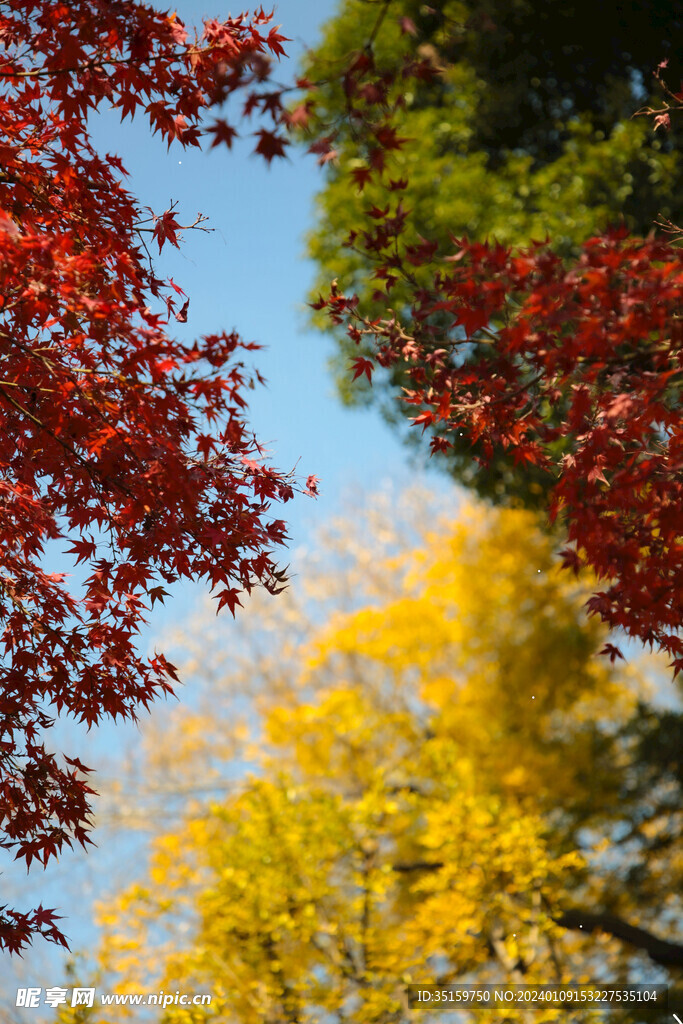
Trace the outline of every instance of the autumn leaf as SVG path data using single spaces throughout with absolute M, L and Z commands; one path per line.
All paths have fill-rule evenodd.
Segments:
M 290 143 L 285 137 L 266 129 L 262 129 L 256 133 L 259 140 L 255 148 L 255 152 L 263 156 L 269 166 L 275 157 L 286 157 L 285 148 Z
M 354 370 L 353 381 L 364 374 L 370 384 L 372 381 L 372 375 L 374 368 L 373 362 L 363 357 L 358 357 L 353 363 L 351 368 Z
M 159 252 L 161 252 L 164 243 L 168 241 L 177 248 L 179 248 L 179 244 L 176 231 L 180 230 L 180 226 L 175 217 L 172 210 L 167 210 L 160 216 L 156 220 L 153 232 L 159 246 Z
M 407 34 L 413 36 L 417 36 L 417 29 L 413 19 L 407 16 L 404 16 L 399 19 L 401 34 Z
M 224 143 L 228 149 L 232 148 L 233 141 L 237 136 L 237 130 L 229 124 L 225 120 L 221 119 L 216 121 L 214 125 L 210 126 L 209 130 L 214 136 L 211 146 L 213 148 Z

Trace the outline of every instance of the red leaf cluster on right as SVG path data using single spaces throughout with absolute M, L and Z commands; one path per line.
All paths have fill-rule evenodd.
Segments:
M 578 258 L 568 266 L 545 241 L 518 252 L 498 244 L 452 238 L 454 249 L 444 252 L 422 235 L 402 201 L 408 164 L 395 159 L 404 143 L 393 121 L 413 80 L 430 80 L 443 71 L 438 61 L 415 43 L 394 65 L 379 64 L 371 44 L 350 57 L 342 81 L 358 159 L 346 173 L 354 195 L 373 185 L 374 203 L 365 210 L 365 229 L 352 231 L 346 242 L 374 266 L 373 277 L 383 283 L 372 299 L 385 304 L 385 317 L 363 315 L 357 295 L 345 295 L 336 283 L 312 308 L 325 309 L 334 325 L 344 324 L 352 341 L 366 347 L 352 363 L 353 378 L 371 378 L 376 367 L 400 371 L 408 383 L 400 400 L 415 406 L 414 424 L 431 433 L 431 453 L 447 452 L 456 437 L 473 443 L 473 457 L 484 464 L 507 449 L 512 462 L 543 467 L 552 481 L 549 516 L 565 523 L 570 547 L 563 552 L 564 564 L 575 571 L 587 564 L 607 586 L 588 601 L 589 613 L 670 655 L 675 675 L 683 669 L 683 430 L 680 401 L 683 378 L 683 253 L 668 241 L 632 238 L 622 229 L 586 241 Z M 326 155 L 336 140 L 324 118 L 309 151 Z M 403 291 L 392 309 L 392 291 L 399 282 Z M 391 178 L 391 163 L 400 164 L 400 179 Z M 412 35 L 411 26 L 403 24 L 404 39 Z M 379 13 L 373 38 L 383 23 Z
M 452 444 L 449 435 L 462 434 L 483 446 L 483 463 L 502 447 L 517 459 L 548 468 L 555 477 L 549 514 L 562 517 L 575 553 L 564 563 L 589 565 L 609 586 L 588 601 L 589 613 L 671 654 L 675 674 L 683 669 L 683 642 L 678 632 L 683 621 L 683 443 L 680 402 L 683 373 L 683 252 L 664 242 L 629 239 L 618 233 L 587 241 L 578 260 L 569 268 L 544 244 L 519 253 L 500 246 L 459 241 L 455 254 L 439 259 L 426 254 L 423 263 L 433 268 L 432 287 L 420 289 L 408 318 L 399 323 L 396 317 L 370 322 L 358 313 L 355 299 L 333 294 L 325 303 L 336 322 L 346 320 L 353 338 L 364 334 L 374 339 L 376 364 L 387 367 L 402 364 L 411 383 L 402 400 L 416 405 L 415 425 L 439 429 L 431 450 L 441 452 Z M 364 357 L 354 362 L 354 377 L 372 374 L 372 362 Z M 460 358 L 473 342 L 481 342 L 482 355 Z M 398 272 L 392 248 L 392 274 Z

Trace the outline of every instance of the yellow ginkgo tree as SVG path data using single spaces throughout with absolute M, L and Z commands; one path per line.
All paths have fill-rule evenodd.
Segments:
M 639 902 L 639 887 L 625 884 L 632 850 L 619 840 L 647 812 L 647 801 L 628 784 L 635 769 L 627 724 L 649 698 L 643 669 L 614 666 L 596 654 L 605 640 L 600 626 L 584 618 L 585 591 L 555 563 L 553 543 L 531 513 L 474 506 L 416 548 L 387 557 L 367 605 L 329 612 L 324 623 L 307 626 L 283 679 L 267 654 L 252 660 L 251 771 L 245 772 L 226 799 L 191 806 L 182 825 L 155 839 L 148 873 L 101 908 L 97 976 L 103 986 L 120 993 L 162 990 L 212 994 L 211 1006 L 168 1006 L 157 1019 L 174 1024 L 216 1020 L 249 1024 L 390 1024 L 409 1020 L 409 985 L 460 981 L 562 983 L 604 980 L 666 980 L 675 977 L 680 897 L 664 894 L 662 864 L 670 869 L 666 893 L 680 892 L 683 869 L 680 847 L 670 842 L 649 882 L 646 902 Z M 120 1020 L 139 1011 L 122 1006 L 94 1011 L 94 1021 Z M 534 1022 L 561 1019 L 557 1009 L 534 1011 Z M 62 1012 L 63 1022 L 87 1018 L 82 1009 Z M 525 1020 L 523 1012 L 509 1011 L 505 1020 Z

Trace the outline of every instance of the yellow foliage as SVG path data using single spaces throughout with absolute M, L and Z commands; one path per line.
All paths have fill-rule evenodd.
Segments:
M 622 971 L 625 962 L 618 944 L 567 933 L 554 922 L 569 893 L 598 894 L 592 859 L 611 852 L 608 835 L 579 850 L 579 830 L 608 828 L 624 778 L 620 747 L 610 739 L 646 690 L 637 672 L 618 670 L 595 656 L 603 634 L 581 611 L 586 592 L 555 565 L 553 542 L 530 513 L 470 506 L 448 532 L 434 534 L 420 550 L 393 559 L 398 582 L 373 604 L 335 616 L 307 639 L 298 675 L 264 712 L 265 739 L 258 774 L 246 777 L 230 798 L 190 814 L 182 827 L 155 841 L 146 887 L 133 886 L 102 910 L 99 967 L 123 987 L 213 992 L 211 1009 L 168 1007 L 164 1024 L 210 1020 L 265 1024 L 301 1021 L 351 1021 L 355 1024 L 385 1024 L 407 1018 L 406 986 L 412 982 L 487 981 L 569 982 L 591 977 L 596 947 L 604 963 Z M 558 1021 L 562 1014 L 549 1008 L 534 1020 Z M 197 741 L 194 725 L 183 754 Z

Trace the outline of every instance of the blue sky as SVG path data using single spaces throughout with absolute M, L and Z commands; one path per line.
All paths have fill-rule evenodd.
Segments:
M 158 214 L 177 200 L 180 223 L 192 222 L 198 211 L 208 216 L 213 232 L 187 231 L 180 252 L 167 245 L 157 263 L 159 276 L 172 276 L 190 298 L 187 337 L 234 328 L 247 340 L 261 342 L 266 348 L 252 357 L 269 386 L 250 393 L 249 421 L 256 434 L 272 450 L 272 462 L 285 471 L 295 466 L 302 480 L 310 473 L 320 477 L 320 496 L 315 500 L 298 495 L 277 513 L 288 521 L 291 544 L 283 559 L 297 571 L 297 553 L 320 524 L 334 515 L 349 490 L 371 493 L 388 480 L 400 486 L 413 478 L 406 451 L 375 412 L 344 410 L 338 402 L 327 366 L 332 340 L 308 328 L 305 301 L 315 270 L 304 258 L 304 234 L 312 226 L 313 196 L 321 184 L 321 172 L 313 158 L 298 151 L 268 168 L 261 159 L 250 155 L 250 138 L 230 152 L 222 147 L 206 153 L 165 146 L 159 139 L 152 139 L 144 119 L 119 125 L 117 116 L 104 112 L 92 121 L 93 139 L 100 150 L 118 153 L 130 173 L 127 187 Z M 90 896 L 107 881 L 109 858 L 95 849 L 84 866 L 83 857 L 64 855 L 61 863 L 27 876 L 2 864 L 3 900 L 24 910 L 37 905 L 60 906 L 68 918 L 65 929 L 75 950 L 93 941 Z M 284 81 L 293 76 L 296 56 L 316 41 L 318 28 L 335 10 L 331 0 L 281 0 L 274 20 L 292 41 L 285 46 L 293 59 L 284 60 L 278 77 Z M 9 966 L 0 983 L 0 1005 L 13 1006 L 16 985 L 50 985 L 60 983 L 62 959 L 55 947 L 39 942 L 34 951 Z M 142 641 L 146 645 L 189 614 L 199 596 L 198 587 L 176 587 L 171 604 L 156 613 Z M 117 749 L 132 730 L 106 725 L 87 740 L 86 764 Z M 226 4 L 184 1 L 175 8 L 188 25 L 199 23 L 203 16 L 224 17 L 232 13 Z M 68 724 L 54 732 L 54 746 L 74 754 L 86 746 L 81 731 Z M 444 493 L 450 486 L 434 473 L 430 483 Z M 74 905 L 71 893 L 81 884 L 83 899 Z M 69 881 L 65 903 L 61 889 Z
M 409 454 L 375 411 L 344 409 L 338 400 L 327 362 L 334 345 L 329 337 L 309 328 L 306 300 L 314 277 L 314 266 L 304 258 L 306 232 L 313 224 L 313 197 L 322 184 L 322 173 L 314 157 L 290 147 L 288 159 L 267 164 L 251 152 L 254 142 L 247 134 L 259 125 L 246 123 L 243 138 L 230 153 L 222 146 L 206 152 L 172 146 L 169 152 L 159 137 L 152 139 L 144 119 L 119 126 L 117 117 L 104 115 L 93 122 L 93 137 L 98 148 L 119 153 L 131 175 L 128 184 L 143 203 L 159 213 L 177 200 L 179 222 L 191 223 L 199 211 L 208 217 L 212 233 L 187 231 L 179 251 L 167 244 L 156 263 L 160 276 L 171 276 L 190 297 L 188 324 L 177 328 L 189 338 L 222 329 L 236 329 L 245 340 L 258 342 L 265 347 L 247 358 L 265 377 L 268 385 L 249 393 L 249 423 L 260 440 L 272 451 L 272 462 L 284 471 L 295 467 L 302 482 L 311 473 L 320 478 L 320 496 L 316 501 L 302 496 L 273 511 L 287 520 L 293 549 L 305 539 L 315 524 L 329 517 L 350 484 L 376 485 L 386 478 L 410 478 Z M 292 41 L 285 45 L 291 57 L 281 61 L 276 77 L 283 82 L 293 78 L 298 55 L 316 40 L 319 27 L 336 9 L 331 0 L 283 0 L 276 9 L 274 21 Z M 229 7 L 186 0 L 176 7 L 186 24 L 198 24 L 203 16 L 227 15 Z

